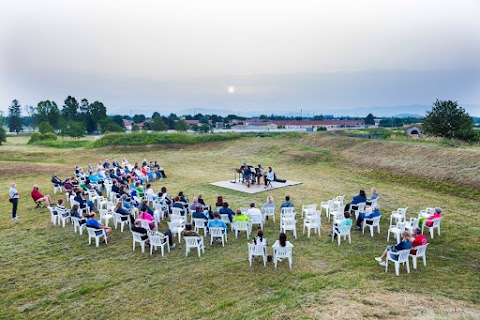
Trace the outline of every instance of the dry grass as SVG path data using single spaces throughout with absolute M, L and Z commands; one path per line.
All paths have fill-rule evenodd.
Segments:
M 0 186 L 0 262 L 0 296 L 0 318 L 31 319 L 59 318 L 64 319 L 114 318 L 119 319 L 182 318 L 287 319 L 310 318 L 325 319 L 368 318 L 478 319 L 480 315 L 478 277 L 480 266 L 480 224 L 471 209 L 479 205 L 477 200 L 465 198 L 360 174 L 355 167 L 346 168 L 335 161 L 322 161 L 323 155 L 300 162 L 301 154 L 315 152 L 315 148 L 295 139 L 245 138 L 238 141 L 172 148 L 156 146 L 142 149 L 59 150 L 42 147 L 31 148 L 20 145 L 10 150 L 17 161 L 8 161 L 9 152 L 0 153 L 0 176 L 4 182 Z M 116 158 L 120 160 L 124 154 L 131 162 L 157 158 L 166 169 L 168 179 L 153 184 L 156 191 L 165 184 L 171 194 L 183 190 L 190 199 L 199 192 L 203 193 L 207 203 L 213 204 L 217 195 L 223 195 L 234 208 L 247 205 L 252 200 L 263 204 L 268 193 L 247 195 L 214 187 L 207 183 L 230 178 L 230 170 L 245 161 L 273 166 L 280 177 L 304 182 L 301 186 L 271 191 L 278 204 L 287 193 L 297 205 L 320 202 L 339 194 L 354 195 L 360 187 L 367 189 L 375 185 L 380 191 L 383 217 L 381 235 L 372 238 L 354 232 L 351 245 L 343 244 L 339 247 L 325 236 L 331 227 L 323 216 L 322 237 L 307 238 L 299 232 L 298 240 L 288 235 L 295 246 L 293 268 L 290 272 L 283 262 L 276 272 L 271 264 L 265 268 L 257 261 L 251 269 L 247 261 L 246 237 L 242 235 L 237 241 L 231 234 L 226 248 L 216 245 L 207 247 L 205 255 L 199 258 L 192 254 L 185 258 L 183 243 L 165 257 L 142 255 L 138 248 L 132 253 L 131 234 L 115 230 L 107 246 L 88 246 L 86 236 L 75 235 L 71 226 L 64 228 L 51 225 L 46 209 L 34 209 L 28 194 L 33 183 L 38 183 L 45 194 L 51 192 L 50 169 L 60 172 L 62 177 L 71 173 L 76 164 L 94 164 L 99 160 Z M 372 260 L 385 246 L 388 211 L 408 205 L 409 216 L 414 215 L 423 207 L 441 205 L 446 217 L 442 225 L 442 236 L 429 241 L 428 265 L 407 275 L 404 270 L 398 278 L 391 271 L 387 274 Z M 10 179 L 16 180 L 22 197 L 19 211 L 20 221 L 15 224 L 9 221 L 10 204 L 5 200 Z M 271 245 L 278 236 L 278 225 L 270 220 L 264 229 Z M 353 144 L 350 139 L 338 145 Z M 331 142 L 325 149 L 332 149 L 335 143 Z M 35 164 L 29 164 L 29 159 L 36 159 Z

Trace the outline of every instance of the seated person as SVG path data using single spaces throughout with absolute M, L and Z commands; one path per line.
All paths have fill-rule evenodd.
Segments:
M 268 167 L 268 172 L 266 173 L 264 181 L 265 185 L 265 188 L 268 188 L 268 183 L 274 181 L 275 181 L 275 174 L 271 166 Z
M 364 212 L 360 212 L 357 220 L 355 230 L 360 230 L 364 219 L 372 219 L 381 215 L 380 211 L 379 210 L 380 206 L 377 204 L 372 208 L 373 210 L 370 214 L 366 215 L 365 214 Z M 367 221 L 368 224 L 372 224 L 372 221 Z
M 374 200 L 378 198 L 378 192 L 376 188 L 374 186 L 371 190 L 371 196 L 368 200 L 367 198 L 366 204 L 369 205 L 371 205 L 373 199 Z
M 64 200 L 65 199 L 61 198 L 57 200 L 57 204 L 54 211 L 55 211 L 59 214 L 62 214 L 63 217 L 65 217 L 69 216 L 69 212 L 65 206 L 64 204 Z
M 432 215 L 427 218 L 423 217 L 419 218 L 419 226 L 422 227 L 425 222 L 425 225 L 429 227 L 433 226 L 433 220 L 437 218 L 441 218 L 442 216 L 441 211 L 442 213 L 442 209 L 438 207 L 436 207 L 433 215 Z
M 146 220 L 148 220 L 149 226 L 151 230 L 155 229 L 155 220 L 153 216 L 147 212 L 141 211 L 140 216 L 139 214 L 139 219 Z
M 103 168 L 106 169 L 110 169 L 110 164 L 106 158 L 103 164 Z
M 157 169 L 160 174 L 162 178 L 166 178 L 166 175 L 164 169 L 159 165 L 157 161 L 154 162 L 154 167 Z
M 287 238 L 286 234 L 282 232 L 279 236 L 279 240 L 276 241 L 272 246 L 272 248 L 285 247 L 293 247 L 293 246 L 287 239 Z
M 355 196 L 352 197 L 352 201 L 345 206 L 344 211 L 358 210 L 358 204 L 361 203 L 366 203 L 367 199 L 366 200 L 366 195 L 364 190 L 360 190 L 359 194 Z
M 151 184 L 147 184 L 145 189 L 145 193 L 149 199 L 151 199 L 155 200 L 157 197 L 154 192 L 152 186 L 151 188 Z
M 285 202 L 282 203 L 280 207 L 281 208 L 292 207 L 293 209 L 294 205 L 291 201 L 290 203 L 290 197 L 288 196 L 285 197 Z
M 396 252 L 407 249 L 411 249 L 412 247 L 412 243 L 410 240 L 410 235 L 408 231 L 404 231 L 402 234 L 402 241 L 396 245 L 388 246 L 380 257 L 375 258 L 375 260 L 379 262 L 381 266 L 385 266 L 387 262 L 382 260 L 385 259 L 390 252 Z M 390 257 L 394 260 L 398 260 L 398 255 L 390 255 Z
M 412 230 L 411 240 L 412 242 L 412 248 L 414 248 L 418 246 L 425 245 L 427 244 L 427 240 L 425 236 L 425 235 L 422 234 L 422 230 L 420 228 L 416 228 Z M 417 250 L 412 250 L 411 249 L 410 254 L 415 255 Z
M 96 209 L 93 202 L 92 201 L 88 201 L 88 202 L 84 199 L 82 195 L 83 191 L 81 188 L 78 188 L 76 192 L 76 196 L 74 197 L 74 201 L 78 202 L 79 204 L 80 209 L 84 209 L 88 206 L 91 212 L 92 211 L 96 210 Z
M 163 200 L 164 200 L 167 205 L 171 205 L 173 202 L 173 201 L 169 195 L 168 196 L 166 187 L 162 187 L 160 193 L 159 191 L 158 197 Z
M 148 230 L 142 227 L 142 223 L 141 220 L 137 219 L 132 223 L 131 231 L 141 234 L 142 234 L 141 239 L 143 240 L 147 240 L 148 238 Z M 133 220 L 133 217 L 131 217 L 131 220 Z
M 180 191 L 178 195 L 179 201 L 185 203 L 187 206 L 184 208 L 188 207 L 189 200 L 187 199 L 189 198 L 186 198 L 183 192 L 184 191 Z
M 268 244 L 267 238 L 266 238 L 263 236 L 264 234 L 262 230 L 258 230 L 257 235 L 252 241 L 253 244 L 258 245 L 262 245 L 267 246 Z
M 198 201 L 202 206 L 206 206 L 206 205 L 203 199 L 203 194 L 201 193 L 200 192 L 197 196 Z
M 112 163 L 112 166 L 118 168 L 120 167 L 120 165 L 116 160 L 115 158 Z
M 75 180 L 71 178 L 69 179 L 65 182 L 63 186 L 65 188 L 67 195 L 72 194 L 74 186 L 74 185 L 72 181 L 73 180 Z
M 183 234 L 184 238 L 186 235 L 187 237 L 190 236 L 199 236 L 198 233 L 193 230 L 192 229 L 192 224 L 188 223 L 185 226 L 185 231 L 184 229 Z
M 146 212 L 151 215 L 155 214 L 154 213 L 154 212 L 147 204 L 147 200 L 143 199 L 139 208 L 140 212 Z
M 127 208 L 123 207 L 121 199 L 120 201 L 119 199 L 116 203 L 115 207 L 114 207 L 113 211 L 122 215 L 122 221 L 126 221 L 127 220 L 130 213 Z
M 145 196 L 145 192 L 142 186 L 140 181 L 136 181 L 138 182 L 135 182 L 135 188 L 137 191 L 138 196 L 141 198 L 143 198 Z
M 204 210 L 203 212 L 203 208 L 200 204 L 198 207 L 197 205 L 196 211 L 192 213 L 192 218 L 199 219 L 205 219 L 203 220 L 208 221 L 208 212 L 207 214 Z
M 223 198 L 222 196 L 218 196 L 217 199 L 217 201 L 215 205 L 217 207 L 223 207 Z
M 179 208 L 183 210 L 184 209 L 184 205 L 180 202 L 180 198 L 178 196 L 174 198 L 174 204 L 173 202 L 172 207 Z
M 97 186 L 92 185 L 90 179 L 88 178 L 86 178 L 85 183 L 85 187 L 88 191 L 89 190 L 93 191 L 100 196 L 102 196 L 102 192 L 99 190 Z
M 52 176 L 51 182 L 56 186 L 63 186 L 64 184 L 65 183 L 61 181 L 56 174 L 57 173 L 53 173 Z
M 44 196 L 44 195 L 39 192 L 39 188 L 38 185 L 35 184 L 32 189 L 31 194 L 32 199 L 36 202 L 43 201 L 47 204 L 48 207 L 50 207 L 52 203 L 52 201 L 49 195 Z
M 112 228 L 101 224 L 100 222 L 95 219 L 96 215 L 96 214 L 94 211 L 90 212 L 90 213 L 86 222 L 86 227 L 88 227 L 98 229 L 105 229 L 106 235 L 107 237 L 111 234 L 112 230 Z M 99 235 L 103 233 L 100 231 L 96 231 L 96 235 Z M 106 242 L 104 238 L 102 242 Z
M 105 181 L 106 177 L 105 172 L 103 170 L 99 169 L 98 169 L 96 173 L 96 176 L 99 182 L 101 182 Z
M 227 214 L 230 221 L 230 222 L 234 222 L 233 221 L 235 214 L 231 208 L 229 208 L 229 206 L 228 202 L 223 202 L 223 206 L 219 211 L 220 214 Z
M 70 211 L 70 215 L 79 219 L 80 219 L 80 225 L 81 225 L 87 222 L 86 221 L 85 217 L 79 212 L 79 207 L 76 203 L 75 205 L 73 205 Z
M 242 214 L 241 210 L 239 209 L 236 210 L 236 215 L 233 220 L 233 222 L 238 221 L 246 221 L 251 222 L 250 218 L 246 215 Z
M 213 213 L 214 219 L 209 221 L 207 225 L 208 228 L 223 228 L 223 233 L 227 232 L 228 229 L 226 224 L 220 219 L 220 215 L 217 211 Z
M 112 186 L 111 191 L 117 194 L 119 194 L 120 189 L 119 184 L 117 180 L 118 179 L 112 179 Z
M 88 179 L 89 179 L 91 183 L 93 183 L 97 184 L 99 181 L 99 180 L 96 175 L 92 174 L 94 173 L 92 172 L 88 175 Z
M 189 205 L 189 209 L 192 210 L 196 210 L 196 208 L 198 205 L 202 205 L 198 202 L 198 198 L 196 197 L 194 197 L 191 204 Z

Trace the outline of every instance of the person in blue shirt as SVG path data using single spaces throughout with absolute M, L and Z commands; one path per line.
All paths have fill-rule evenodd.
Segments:
M 381 216 L 381 214 L 379 210 L 380 206 L 379 205 L 375 205 L 373 208 L 373 210 L 370 214 L 366 215 L 364 212 L 360 212 L 357 220 L 355 230 L 360 230 L 362 223 L 364 220 L 365 219 L 373 219 L 373 218 Z M 368 221 L 365 223 L 372 224 L 372 222 L 370 221 Z
M 207 226 L 210 228 L 214 227 L 215 228 L 223 228 L 223 233 L 227 232 L 227 225 L 221 220 L 220 219 L 220 215 L 218 212 L 214 212 L 213 217 L 214 215 L 214 219 L 209 221 Z
M 92 201 L 88 201 L 88 203 L 82 196 L 82 192 L 83 190 L 81 188 L 77 190 L 76 195 L 74 198 L 75 201 L 79 203 L 79 207 L 82 209 L 84 209 L 87 205 L 90 209 L 90 211 L 92 211 L 96 210 L 96 209 L 93 202 Z
M 107 237 L 111 234 L 112 230 L 112 228 L 101 224 L 100 222 L 95 219 L 96 214 L 94 213 L 96 212 L 90 212 L 90 213 L 86 222 L 86 227 L 88 227 L 98 229 L 105 229 L 106 235 Z M 96 234 L 99 235 L 103 232 L 99 230 L 100 231 L 96 231 Z M 105 240 L 106 239 L 102 240 L 105 241 Z
M 290 203 L 290 197 L 288 196 L 285 197 L 285 202 L 282 203 L 280 207 L 282 208 L 287 207 L 294 207 L 294 205 L 291 201 Z
M 94 172 L 90 172 L 90 174 L 88 176 L 89 180 L 93 183 L 98 183 L 99 181 L 97 177 L 95 177 L 97 176 L 92 173 Z
M 358 195 L 352 197 L 352 201 L 345 206 L 344 211 L 358 210 L 358 204 L 361 203 L 366 203 L 367 200 L 365 191 L 364 190 L 360 190 Z
M 208 211 L 206 212 L 203 211 L 202 206 L 198 205 L 200 206 L 197 206 L 196 211 L 192 213 L 192 218 L 201 219 L 205 219 L 207 221 L 209 217 L 208 216 Z
M 233 219 L 235 215 L 234 211 L 230 208 L 228 202 L 223 202 L 223 206 L 222 207 L 219 211 L 219 214 L 227 214 L 230 221 L 231 222 L 233 222 Z
M 410 249 L 412 248 L 412 244 L 409 232 L 405 230 L 402 234 L 402 241 L 396 245 L 388 246 L 380 257 L 375 258 L 375 260 L 379 262 L 381 266 L 385 266 L 387 261 L 383 261 L 387 256 L 391 252 L 397 252 L 403 250 Z M 398 260 L 398 255 L 390 255 L 390 257 L 394 260 Z

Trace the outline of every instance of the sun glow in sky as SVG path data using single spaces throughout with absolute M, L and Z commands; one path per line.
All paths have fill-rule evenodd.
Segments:
M 126 113 L 131 109 L 163 113 L 197 107 L 235 111 L 260 112 L 264 110 L 286 112 L 302 107 L 317 112 L 372 106 L 430 105 L 436 98 L 457 100 L 461 103 L 480 105 L 480 3 L 476 0 L 389 0 L 342 0 L 338 1 L 248 0 L 189 0 L 181 1 L 147 0 L 136 2 L 121 0 L 1 0 L 0 8 L 0 110 L 5 110 L 14 98 L 24 104 L 36 105 L 39 100 L 53 99 L 61 106 L 67 95 L 101 101 L 114 111 Z M 228 96 L 219 88 L 226 88 Z

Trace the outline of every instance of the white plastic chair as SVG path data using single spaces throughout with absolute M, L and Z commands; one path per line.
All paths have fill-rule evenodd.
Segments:
M 59 191 L 61 193 L 63 193 L 63 189 L 61 185 L 53 184 L 54 190 L 54 194 L 58 193 L 56 192 Z
M 301 217 L 303 218 L 305 214 L 309 213 L 310 212 L 314 213 L 315 212 L 317 208 L 317 204 L 311 204 L 307 205 L 302 205 L 302 210 Z
M 223 248 L 227 239 L 227 230 L 221 227 L 211 227 L 210 229 L 209 227 L 210 239 L 211 237 L 210 245 L 214 244 L 213 243 L 214 238 L 221 238 Z
M 184 209 L 173 207 L 171 209 L 172 211 L 172 215 L 185 216 L 186 216 L 186 210 Z
M 349 226 L 338 226 L 333 228 L 332 233 L 332 241 L 334 240 L 335 236 L 336 235 L 337 235 L 338 245 L 342 244 L 341 243 L 341 238 L 343 235 L 345 241 L 348 235 L 349 244 L 351 244 L 351 225 L 347 225 Z
M 344 207 L 344 203 L 345 195 L 341 195 L 343 196 L 338 196 L 331 200 L 334 200 L 334 210 L 339 210 L 343 211 Z
M 281 232 L 287 233 L 287 231 L 293 231 L 293 234 L 295 238 L 297 238 L 296 227 L 296 220 L 294 219 L 282 219 L 281 226 Z
M 295 210 L 294 207 L 282 207 L 281 210 L 281 215 L 288 214 L 295 214 Z
M 356 220 L 357 220 L 360 212 L 364 212 L 366 207 L 366 202 L 364 202 L 356 204 L 357 208 L 356 210 L 354 209 L 350 210 L 353 211 L 354 211 Z
M 206 227 L 207 220 L 199 218 L 193 218 L 194 230 L 195 232 L 199 233 L 201 228 L 202 230 L 203 228 L 205 238 L 207 234 L 207 225 Z
M 50 206 L 49 208 L 48 206 L 48 208 L 51 213 L 51 221 L 53 225 L 56 225 L 57 223 L 57 219 L 59 224 L 60 224 L 60 219 L 58 217 L 58 213 L 54 208 Z
M 59 225 L 61 220 L 61 222 L 63 227 L 65 227 L 67 221 L 70 220 L 70 214 L 68 210 L 61 210 L 57 208 L 55 210 L 57 211 L 57 215 L 59 223 Z
M 233 225 L 230 221 L 228 215 L 229 214 L 220 214 L 221 220 L 228 226 L 229 224 L 232 228 L 233 231 Z
M 264 223 L 263 219 L 263 215 L 259 214 L 255 214 L 247 216 L 249 217 L 251 221 L 251 225 L 259 225 L 261 230 L 263 230 L 263 223 Z
M 277 268 L 277 262 L 282 259 L 288 259 L 290 270 L 292 267 L 292 247 L 273 247 L 273 258 L 275 269 Z
M 81 224 L 80 222 L 81 220 L 79 218 L 75 217 L 71 217 L 71 220 L 73 224 L 74 228 L 74 232 L 76 233 L 78 228 L 79 232 L 79 234 L 82 235 L 83 233 L 83 228 L 84 230 L 86 226 L 85 223 Z
M 425 221 L 422 227 L 422 235 L 425 227 L 429 228 L 430 236 L 433 240 L 434 236 L 434 229 L 437 228 L 438 236 L 440 236 L 440 224 L 443 217 L 439 217 L 441 218 L 436 218 L 432 220 L 431 219 L 432 225 L 433 226 L 429 227 L 427 226 Z
M 263 216 L 265 221 L 267 216 L 268 218 L 270 215 L 273 219 L 274 224 L 275 222 L 275 207 L 263 207 L 262 210 Z
M 181 240 L 181 235 L 185 228 L 185 224 L 183 220 L 174 220 L 176 221 L 168 222 L 167 221 L 170 230 L 171 230 L 173 236 L 178 235 L 178 241 L 180 244 Z
M 387 256 L 385 268 L 385 271 L 388 272 L 388 265 L 389 261 L 393 262 L 395 266 L 395 272 L 397 276 L 399 276 L 399 272 L 400 264 L 406 264 L 407 272 L 408 273 L 410 273 L 409 258 L 408 260 L 409 256 L 410 249 L 405 249 L 407 250 L 402 250 L 395 252 L 387 252 Z M 398 258 L 398 260 L 394 260 L 391 255 L 399 257 Z
M 201 257 L 201 250 L 204 254 L 205 253 L 205 249 L 203 237 L 199 236 L 186 236 L 184 237 L 186 244 L 186 255 L 187 257 L 189 253 L 191 248 L 197 248 L 198 252 L 198 256 Z
M 411 249 L 412 250 L 416 250 L 416 252 L 415 254 L 411 254 L 411 252 L 409 255 L 412 259 L 413 268 L 416 269 L 417 269 L 417 258 L 423 258 L 423 263 L 426 268 L 426 248 L 427 250 L 428 243 L 424 245 L 417 246 Z
M 397 243 L 400 243 L 401 239 L 401 234 L 405 231 L 407 223 L 406 221 L 402 221 L 397 223 L 396 226 L 393 226 L 389 227 L 387 237 L 387 242 L 389 242 L 390 234 L 391 233 L 393 233 L 396 239 Z
M 321 202 L 320 209 L 320 213 L 325 209 L 326 216 L 328 219 L 329 222 L 330 220 L 330 216 L 332 211 L 333 212 L 335 207 L 335 203 L 334 200 L 329 200 L 326 202 Z
M 103 235 L 106 244 L 108 243 L 105 229 L 99 229 L 88 227 L 86 227 L 88 233 L 89 239 L 88 237 L 89 245 L 91 244 L 91 239 L 94 238 L 96 242 L 96 247 L 99 247 L 100 239 Z M 96 233 L 98 232 L 99 234 Z
M 408 207 L 404 208 L 398 208 L 397 210 L 393 211 L 392 212 L 390 219 L 390 226 L 394 225 L 393 221 L 395 218 L 396 223 L 407 220 L 406 219 L 406 213 L 408 209 Z
M 148 239 L 143 240 L 141 237 L 145 235 L 137 232 L 131 231 L 133 240 L 133 252 L 135 249 L 135 245 L 137 242 L 140 243 L 142 252 L 143 254 L 145 251 L 145 244 Z
M 124 227 L 130 223 L 130 220 L 128 216 L 122 215 L 118 213 L 114 212 L 113 211 L 113 215 L 115 228 L 116 230 L 119 222 L 120 223 L 121 231 L 122 232 L 124 231 Z M 122 217 L 126 218 L 128 219 L 123 220 Z
M 113 212 L 110 212 L 106 209 L 99 209 L 100 218 L 99 216 L 100 222 L 104 221 L 104 225 L 107 226 L 109 226 L 109 221 L 114 217 Z M 123 233 L 123 230 L 122 231 Z
M 153 249 L 157 250 L 156 249 L 159 247 L 161 248 L 161 252 L 162 258 L 164 255 L 164 248 L 166 245 L 169 253 L 170 251 L 170 247 L 169 238 L 163 234 L 161 233 L 149 233 L 150 247 L 150 255 L 154 254 L 153 253 Z
M 381 216 L 380 216 L 369 219 L 367 218 L 366 217 L 363 221 L 362 230 L 363 235 L 365 233 L 364 231 L 366 226 L 368 226 L 370 230 L 371 237 L 375 236 L 374 235 L 374 227 L 377 227 L 377 231 L 379 235 L 380 233 L 380 225 L 379 223 Z M 367 224 L 367 220 L 369 222 L 371 222 L 371 224 Z
M 319 213 L 315 213 L 313 214 L 307 214 L 304 221 L 303 228 L 303 234 L 305 234 L 305 229 L 308 228 L 308 237 L 310 237 L 310 233 L 312 228 L 315 232 L 316 235 L 318 230 L 318 235 L 321 236 L 321 217 Z
M 235 237 L 237 240 L 239 231 L 246 231 L 247 239 L 249 239 L 251 230 L 251 226 L 250 222 L 246 221 L 233 221 L 233 228 L 235 231 Z
M 267 249 L 266 245 L 262 245 L 248 244 L 248 251 L 249 257 L 248 257 L 250 265 L 250 268 L 252 265 L 253 257 L 257 256 L 261 256 L 263 258 L 264 266 L 265 267 L 266 267 L 267 259 Z

